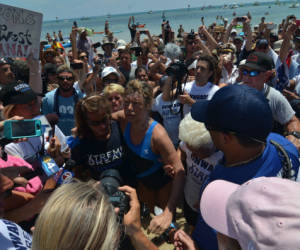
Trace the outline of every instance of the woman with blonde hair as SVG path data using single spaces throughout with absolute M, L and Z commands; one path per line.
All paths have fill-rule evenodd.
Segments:
M 124 101 L 124 92 L 125 90 L 123 86 L 119 84 L 113 83 L 111 83 L 104 88 L 103 93 L 107 98 L 111 104 L 112 112 L 116 112 L 123 109 Z
M 130 165 L 130 170 L 137 181 L 137 188 L 140 200 L 146 203 L 153 212 L 154 206 L 158 206 L 165 209 L 163 213 L 155 217 L 150 223 L 149 231 L 160 234 L 169 227 L 175 212 L 176 205 L 183 187 L 184 177 L 184 169 L 177 155 L 174 147 L 164 128 L 150 117 L 149 112 L 151 108 L 153 99 L 153 92 L 152 87 L 145 83 L 137 80 L 133 80 L 128 83 L 125 89 L 124 106 L 124 110 L 113 114 L 113 118 L 119 121 L 121 126 L 128 149 L 128 162 Z M 172 167 L 173 173 L 173 181 L 166 173 L 164 167 L 168 165 Z
M 83 179 L 88 178 L 99 179 L 102 172 L 107 169 L 113 168 L 119 170 L 119 171 L 124 179 L 123 171 L 125 162 L 124 144 L 120 128 L 117 122 L 111 119 L 111 106 L 105 95 L 95 93 L 78 101 L 75 111 L 75 125 L 77 129 L 76 133 L 76 137 L 71 146 L 71 157 L 76 163 L 78 167 L 74 174 Z
M 96 250 L 101 249 L 114 250 L 118 248 L 119 238 L 119 225 L 117 222 L 116 215 L 113 208 L 104 192 L 100 186 L 95 184 L 79 182 L 75 182 L 63 185 L 56 190 L 51 196 L 42 210 L 35 225 L 35 229 L 33 235 L 32 250 L 57 249 L 71 249 L 73 250 L 80 249 Z

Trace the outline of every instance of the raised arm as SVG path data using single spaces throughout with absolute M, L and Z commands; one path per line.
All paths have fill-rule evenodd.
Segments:
M 72 52 L 73 56 L 74 59 L 78 59 L 78 55 L 77 42 L 76 40 L 77 28 L 73 27 L 72 29 L 71 36 Z
M 223 39 L 223 43 L 228 43 L 229 39 L 232 29 L 236 24 L 237 26 L 237 23 L 236 18 L 234 18 L 226 29 L 225 35 L 224 35 Z
M 280 50 L 279 57 L 283 64 L 289 52 L 290 48 L 290 42 L 292 38 L 292 36 L 297 28 L 297 27 L 296 23 L 291 23 L 293 24 L 290 24 L 285 34 L 284 35 L 284 39 L 281 46 Z
M 128 22 L 128 27 L 130 30 L 131 26 L 131 17 L 130 15 Z
M 205 26 L 203 25 L 199 27 L 198 30 L 198 36 L 196 36 L 196 40 L 200 48 L 203 52 L 205 54 L 212 56 L 211 50 L 203 43 L 200 37 L 200 34 L 204 34 L 205 35 L 204 29 L 205 31 Z
M 252 47 L 252 32 L 250 23 L 250 19 L 247 17 L 246 21 L 243 24 L 243 30 L 245 34 L 246 40 L 245 47 L 246 51 L 250 51 Z

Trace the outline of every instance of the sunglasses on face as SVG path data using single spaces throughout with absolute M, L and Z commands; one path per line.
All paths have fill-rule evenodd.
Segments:
M 121 97 L 119 96 L 111 96 L 113 97 L 108 97 L 108 100 L 111 101 L 116 100 L 116 101 L 120 100 Z
M 65 80 L 70 81 L 74 80 L 74 77 L 66 77 L 58 76 L 57 79 L 63 81 Z
M 97 126 L 107 124 L 109 120 L 109 117 L 105 117 L 101 120 L 95 121 L 87 120 L 88 125 L 93 126 Z
M 245 69 L 243 69 L 242 72 L 244 76 L 250 75 L 248 76 L 253 77 L 254 77 L 259 75 L 260 73 L 260 71 L 256 71 L 256 70 L 249 71 Z

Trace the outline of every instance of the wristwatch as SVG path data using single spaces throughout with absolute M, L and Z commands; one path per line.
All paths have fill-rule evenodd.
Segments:
M 289 132 L 285 135 L 292 135 L 298 139 L 300 139 L 300 132 L 296 131 L 293 131 Z

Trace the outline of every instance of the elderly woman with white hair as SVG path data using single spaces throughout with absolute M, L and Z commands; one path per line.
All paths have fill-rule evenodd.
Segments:
M 222 151 L 217 151 L 207 130 L 204 124 L 193 120 L 189 112 L 181 122 L 179 126 L 179 138 L 181 142 L 177 151 L 186 169 L 186 181 L 184 189 L 184 215 L 192 230 L 195 225 L 199 211 L 199 203 L 201 187 L 210 174 L 214 167 L 223 156 Z

